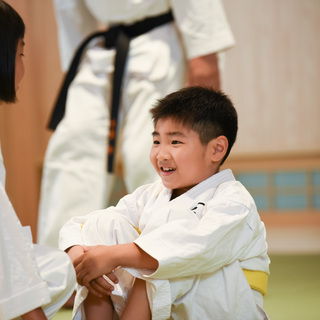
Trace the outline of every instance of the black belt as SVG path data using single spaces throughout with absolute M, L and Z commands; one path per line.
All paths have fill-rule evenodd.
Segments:
M 105 42 L 105 46 L 108 50 L 113 48 L 117 51 L 115 56 L 112 94 L 111 111 L 108 157 L 108 172 L 113 172 L 113 164 L 118 113 L 120 100 L 123 75 L 126 59 L 128 52 L 130 39 L 146 33 L 154 28 L 173 21 L 173 17 L 171 12 L 159 16 L 150 18 L 148 18 L 131 25 L 124 25 L 114 26 L 106 31 L 94 33 L 84 40 L 76 52 L 74 56 L 69 69 L 66 75 L 58 97 L 53 110 L 49 124 L 50 129 L 55 130 L 57 126 L 64 116 L 65 111 L 65 107 L 68 89 L 76 74 L 84 50 L 91 40 L 98 37 L 104 37 Z

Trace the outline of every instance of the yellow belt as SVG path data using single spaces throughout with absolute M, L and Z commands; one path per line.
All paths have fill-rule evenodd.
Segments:
M 259 292 L 264 296 L 266 295 L 267 291 L 268 278 L 268 274 L 262 271 L 253 270 L 243 269 L 244 274 L 251 288 L 251 289 L 255 290 Z

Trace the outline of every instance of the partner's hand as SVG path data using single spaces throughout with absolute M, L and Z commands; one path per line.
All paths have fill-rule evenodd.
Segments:
M 111 273 L 105 276 L 101 276 L 97 278 L 90 281 L 89 286 L 87 288 L 91 293 L 100 298 L 101 298 L 105 295 L 111 295 L 112 291 L 114 290 L 114 286 L 113 285 L 109 280 L 111 280 L 114 284 L 118 284 L 118 279 L 114 273 Z M 105 278 L 107 277 L 108 279 Z

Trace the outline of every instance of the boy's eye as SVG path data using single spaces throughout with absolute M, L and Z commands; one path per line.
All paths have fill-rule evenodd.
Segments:
M 172 144 L 180 144 L 182 142 L 175 140 L 174 141 L 173 139 Z
M 155 140 L 154 139 L 153 144 L 159 144 L 161 143 L 157 140 Z

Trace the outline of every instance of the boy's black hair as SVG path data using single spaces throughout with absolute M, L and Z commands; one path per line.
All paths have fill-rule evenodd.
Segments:
M 0 102 L 3 101 L 8 103 L 11 102 L 15 102 L 16 98 L 15 81 L 15 62 L 18 40 L 24 38 L 25 30 L 25 26 L 23 21 L 19 14 L 8 4 L 2 0 L 0 0 Z
M 221 166 L 228 156 L 237 136 L 238 126 L 238 120 L 237 113 L 230 98 L 221 91 L 216 91 L 210 88 L 196 87 L 187 87 L 174 92 L 159 100 L 154 107 L 150 110 L 154 125 L 155 126 L 160 119 L 170 118 L 193 130 L 198 133 L 202 144 L 205 145 L 213 139 L 221 135 L 225 136 L 228 140 L 228 148 L 226 154 L 221 163 Z

